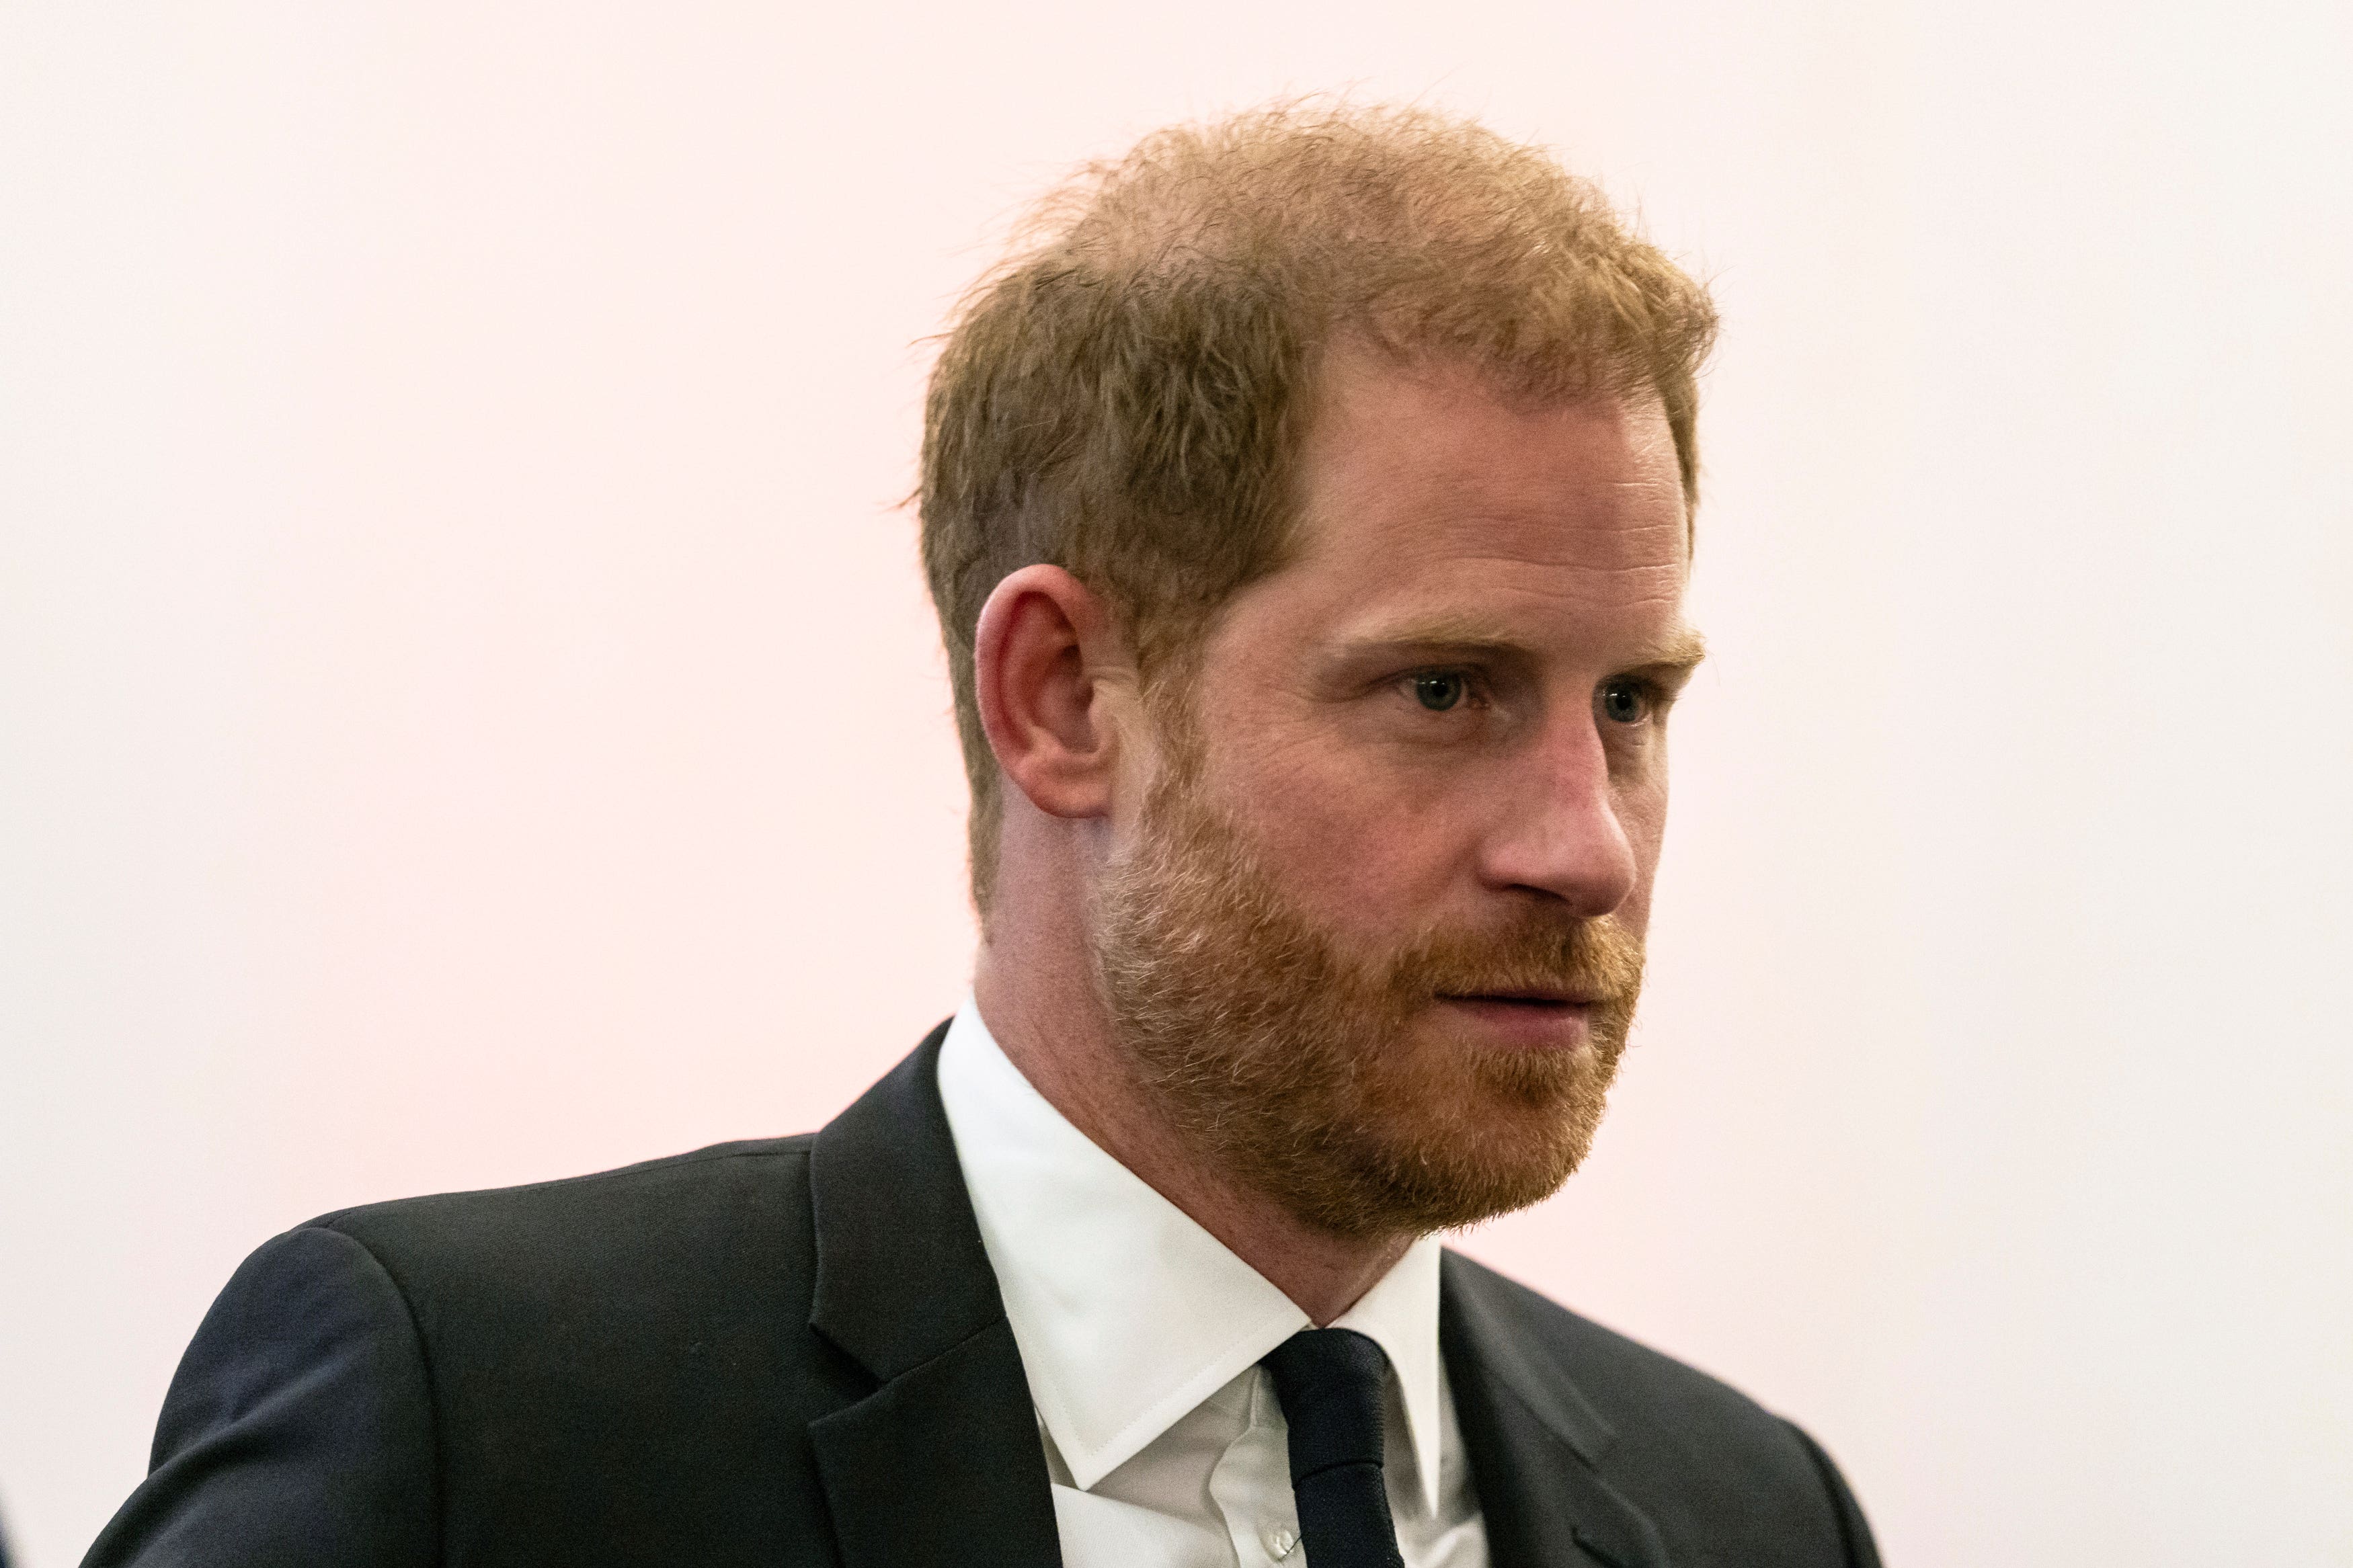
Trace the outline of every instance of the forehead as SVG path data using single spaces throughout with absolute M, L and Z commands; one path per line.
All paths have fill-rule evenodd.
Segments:
M 1299 531 L 1285 577 L 1294 606 L 1335 632 L 1410 610 L 1439 617 L 1536 622 L 1534 636 L 1578 630 L 1652 635 L 1677 626 L 1688 559 L 1687 518 L 1672 431 L 1656 397 L 1529 401 L 1510 396 L 1475 369 L 1456 363 L 1406 367 L 1355 352 L 1335 357 L 1298 467 Z

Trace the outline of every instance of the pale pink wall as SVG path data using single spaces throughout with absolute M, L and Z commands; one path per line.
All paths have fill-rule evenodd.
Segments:
M 547 1176 L 821 1121 L 957 1001 L 970 949 L 948 700 L 903 514 L 928 334 L 1008 208 L 1060 168 L 1173 118 L 1332 85 L 1472 110 L 1598 172 L 1719 287 L 1728 327 L 1705 417 L 1710 462 L 1696 610 L 1719 652 L 1684 711 L 1651 1004 L 1596 1160 L 1560 1201 L 1472 1237 L 1475 1251 L 1803 1416 L 1843 1458 L 1901 1563 L 2353 1561 L 2353 1167 L 2348 1158 L 2348 638 L 2346 25 L 2336 8 L 1471 4 L 1188 6 L 503 6 L 15 8 L 0 16 L 0 1501 L 30 1568 L 65 1568 L 136 1477 L 163 1384 L 205 1304 L 245 1251 L 311 1213 L 384 1195 Z

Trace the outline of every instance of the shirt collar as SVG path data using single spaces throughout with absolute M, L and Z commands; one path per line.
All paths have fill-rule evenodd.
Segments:
M 952 1023 L 938 1061 L 939 1088 L 978 1224 L 1040 1417 L 1081 1489 L 1091 1487 L 1312 1320 L 1281 1290 L 1066 1121 L 1006 1058 L 969 999 Z M 1439 1243 L 1424 1237 L 1333 1326 L 1357 1330 L 1381 1344 L 1399 1381 L 1420 1488 L 1434 1514 L 1440 1488 Z

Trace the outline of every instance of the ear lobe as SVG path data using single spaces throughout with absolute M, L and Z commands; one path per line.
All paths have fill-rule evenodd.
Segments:
M 1112 802 L 1117 733 L 1103 700 L 1106 685 L 1125 674 L 1125 662 L 1106 606 L 1098 595 L 1062 568 L 1041 564 L 1022 568 L 1001 581 L 983 608 L 976 629 L 975 683 L 981 721 L 999 766 L 1031 803 L 1050 816 L 1068 818 L 1105 816 Z

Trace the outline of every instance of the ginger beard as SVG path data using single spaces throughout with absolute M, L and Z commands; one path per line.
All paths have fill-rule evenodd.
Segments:
M 1370 961 L 1352 957 L 1335 933 L 1300 910 L 1267 872 L 1239 822 L 1202 788 L 1199 745 L 1186 717 L 1166 716 L 1170 763 L 1147 794 L 1134 849 L 1109 868 L 1098 890 L 1095 963 L 1116 1042 L 1141 1088 L 1179 1132 L 1227 1175 L 1280 1203 L 1298 1220 L 1340 1236 L 1422 1235 L 1469 1224 L 1541 1201 L 1561 1185 L 1588 1152 L 1632 1018 L 1643 968 L 1641 942 L 1615 922 L 1531 908 L 1490 931 L 1438 931 Z M 1505 994 L 1534 989 L 1592 995 L 1586 1042 L 1575 1050 L 1497 1049 L 1469 1039 L 1438 996 Z

